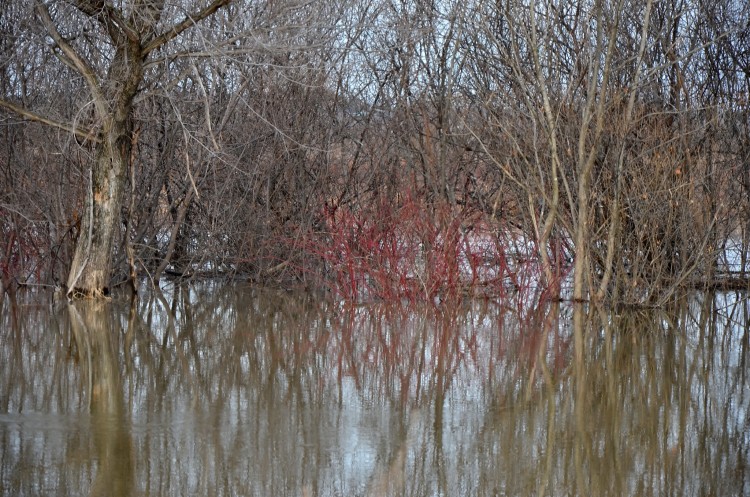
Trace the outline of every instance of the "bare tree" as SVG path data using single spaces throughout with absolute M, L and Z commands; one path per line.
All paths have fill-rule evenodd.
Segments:
M 72 2 L 36 2 L 33 10 L 43 31 L 38 43 L 44 43 L 60 62 L 74 71 L 84 81 L 91 98 L 92 121 L 90 129 L 86 130 L 61 122 L 56 123 L 15 103 L 2 100 L 2 106 L 25 117 L 72 131 L 83 139 L 95 143 L 96 156 L 88 171 L 88 187 L 83 211 L 81 231 L 67 282 L 68 293 L 78 292 L 87 295 L 100 295 L 108 293 L 111 268 L 112 249 L 120 214 L 121 197 L 128 163 L 131 153 L 133 101 L 144 83 L 145 70 L 154 54 L 176 37 L 228 4 L 231 0 L 216 0 L 186 12 L 177 20 L 177 12 L 167 9 L 164 2 L 136 2 L 118 7 L 105 2 L 80 0 Z
M 44 274 L 54 275 L 69 263 L 68 291 L 94 295 L 105 294 L 113 278 L 224 273 L 280 281 L 304 278 L 309 267 L 324 267 L 309 238 L 326 238 L 326 217 L 343 208 L 362 219 L 378 217 L 382 205 L 394 212 L 410 194 L 440 223 L 457 221 L 466 232 L 478 221 L 493 228 L 499 243 L 535 259 L 544 286 L 555 289 L 573 267 L 571 298 L 655 304 L 682 288 L 720 273 L 719 257 L 738 232 L 748 246 L 748 113 L 747 6 L 727 0 L 713 6 L 693 1 L 620 0 L 615 3 L 537 0 L 526 4 L 517 1 L 413 2 L 396 0 L 319 2 L 225 1 L 107 3 L 81 1 L 13 2 L 0 15 L 3 119 L 3 211 L 5 287 L 12 280 L 9 262 L 30 272 L 36 252 L 56 254 Z M 38 185 L 32 194 L 20 185 Z

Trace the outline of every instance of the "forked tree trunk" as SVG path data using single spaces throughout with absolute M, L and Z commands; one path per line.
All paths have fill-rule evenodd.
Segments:
M 161 29 L 161 34 L 157 33 L 165 4 L 165 0 L 124 2 L 108 2 L 84 0 L 72 0 L 67 2 L 73 11 L 60 8 L 53 2 L 34 1 L 34 11 L 49 37 L 50 47 L 65 64 L 76 71 L 85 81 L 91 94 L 98 135 L 95 162 L 88 171 L 83 219 L 67 283 L 68 295 L 99 297 L 109 293 L 113 247 L 120 216 L 121 198 L 131 147 L 133 101 L 144 78 L 144 63 L 147 56 L 234 0 L 214 0 L 172 24 Z M 96 41 L 113 48 L 114 54 L 105 77 L 95 70 L 100 61 L 86 57 L 88 53 L 106 53 L 95 47 L 89 52 L 79 50 L 59 31 L 57 23 L 80 21 L 75 12 L 90 20 L 98 22 L 104 35 Z M 49 119 L 0 98 L 0 106 L 29 119 L 58 127 L 90 139 L 95 133 Z M 56 21 L 50 12 L 50 6 L 54 6 Z M 63 19 L 67 12 L 71 15 L 70 19 Z
M 111 65 L 101 98 L 106 100 L 95 105 L 98 112 L 98 119 L 102 124 L 96 151 L 96 158 L 90 169 L 81 228 L 67 283 L 68 295 L 100 297 L 109 293 L 113 245 L 119 222 L 123 188 L 131 149 L 132 121 L 132 103 L 143 77 L 143 59 L 140 43 L 136 41 L 123 41 L 117 50 Z

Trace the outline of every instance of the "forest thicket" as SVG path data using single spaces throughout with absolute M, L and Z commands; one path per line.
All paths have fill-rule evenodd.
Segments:
M 447 294 L 531 291 L 535 295 L 655 305 L 688 288 L 744 283 L 750 236 L 750 4 L 737 0 L 529 0 L 175 0 L 171 2 L 138 0 L 7 0 L 0 11 L 0 274 L 5 292 L 25 284 L 59 284 L 94 296 L 139 277 L 225 275 L 278 284 L 329 288 L 345 297 L 426 298 Z

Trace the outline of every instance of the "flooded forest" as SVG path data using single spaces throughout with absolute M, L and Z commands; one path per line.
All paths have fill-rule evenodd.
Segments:
M 113 0 L 6 0 L 0 8 L 0 495 L 255 495 L 259 496 L 750 495 L 750 302 L 750 3 L 733 0 L 528 0 Z

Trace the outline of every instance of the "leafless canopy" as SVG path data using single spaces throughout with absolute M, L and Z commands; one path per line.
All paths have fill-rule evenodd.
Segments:
M 656 304 L 684 288 L 744 281 L 750 234 L 750 8 L 746 2 L 678 0 L 558 1 L 418 0 L 254 1 L 10 1 L 0 11 L 0 266 L 4 284 L 65 282 L 76 287 L 75 272 L 93 266 L 97 250 L 111 263 L 103 277 L 107 286 L 140 276 L 227 274 L 266 281 L 303 282 L 329 270 L 311 239 L 325 240 L 341 211 L 366 219 L 385 203 L 398 207 L 407 196 L 418 197 L 431 212 L 452 212 L 467 231 L 480 220 L 502 240 L 529 241 L 539 262 L 541 281 L 554 288 L 564 270 L 572 268 L 573 298 Z M 107 185 L 113 196 L 111 246 L 97 249 L 98 189 Z M 102 160 L 120 157 L 122 171 L 109 179 L 96 175 Z

